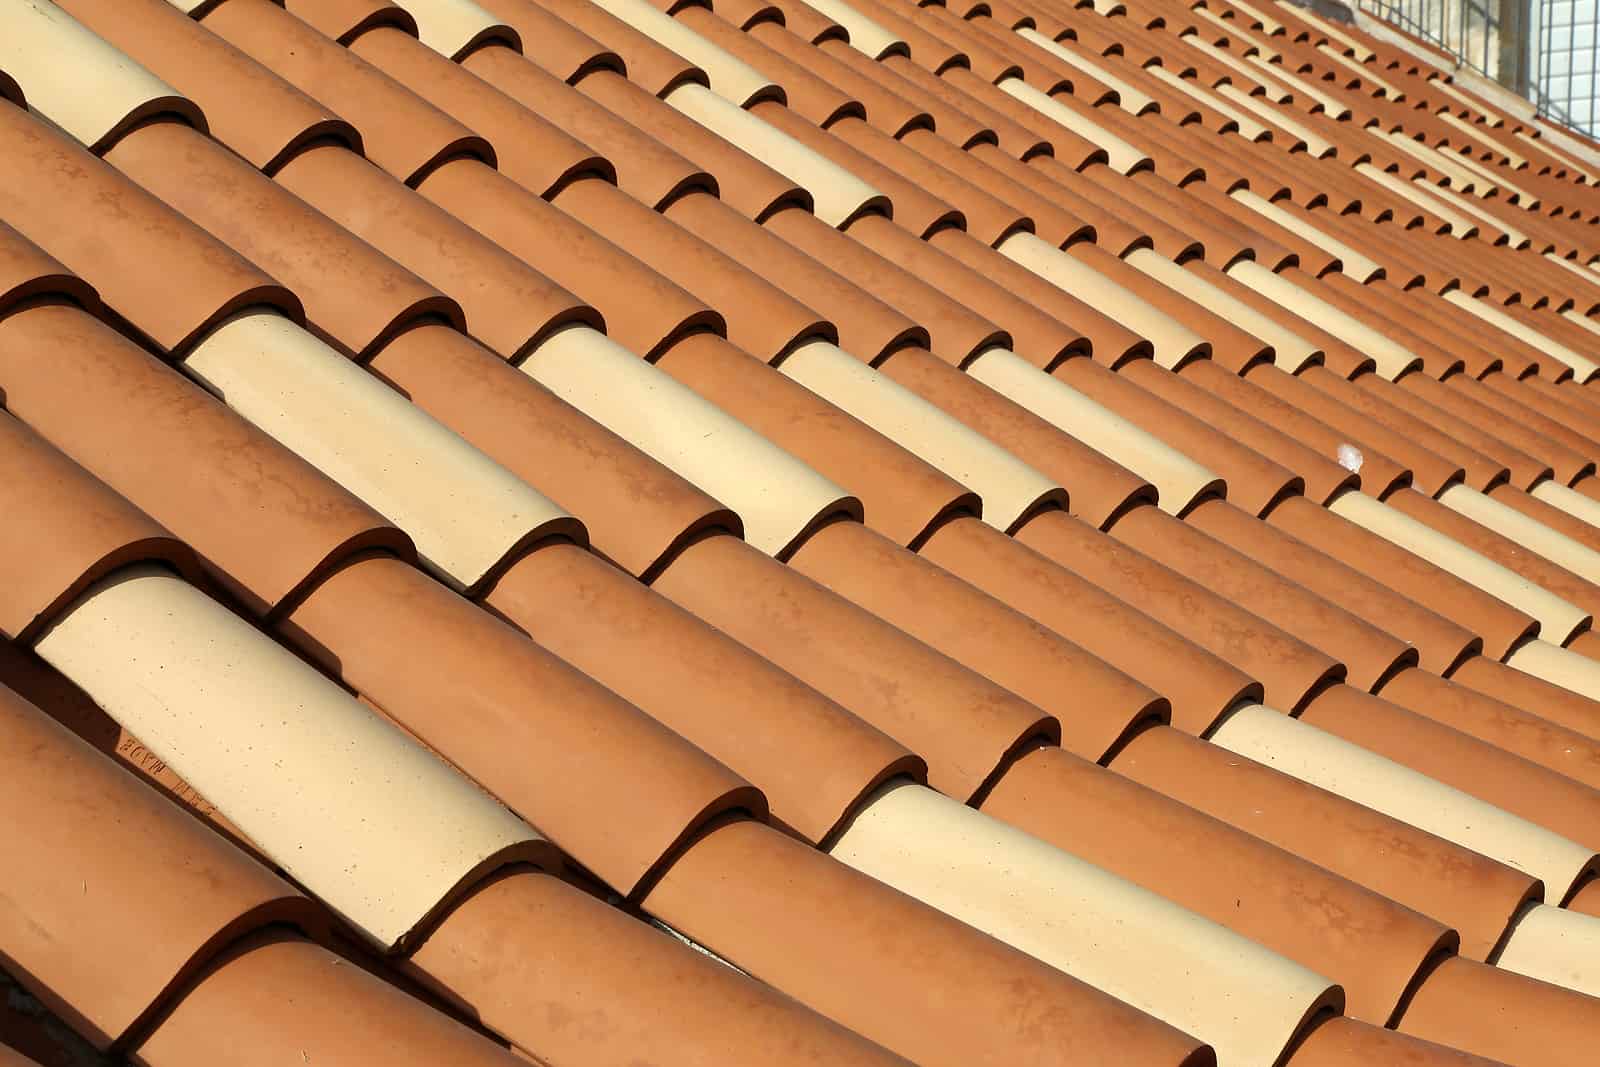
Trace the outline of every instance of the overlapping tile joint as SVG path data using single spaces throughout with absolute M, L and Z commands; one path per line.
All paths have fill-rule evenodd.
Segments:
M 1486 100 L 1424 45 L 1267 0 L 406 0 L 0 0 L 0 933 L 10 1012 L 0 1018 L 0 1064 L 508 1064 L 1347 1065 L 1592 1064 L 1600 1025 L 1600 147 Z

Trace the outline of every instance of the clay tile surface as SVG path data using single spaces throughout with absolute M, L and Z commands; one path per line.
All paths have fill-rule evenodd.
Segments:
M 579 82 L 578 90 L 636 128 L 646 129 L 664 144 L 698 163 L 717 179 L 719 198 L 746 216 L 759 221 L 782 207 L 797 206 L 811 211 L 814 197 L 786 176 L 742 148 L 720 138 L 699 123 L 653 97 L 637 85 L 607 70 Z M 625 189 L 628 178 L 618 175 Z
M 397 177 L 410 182 L 451 158 L 473 156 L 494 161 L 494 151 L 485 139 L 460 122 L 410 92 L 393 79 L 269 0 L 231 0 L 207 12 L 201 25 L 312 98 L 333 109 L 358 129 L 366 155 Z M 381 26 L 375 32 L 402 32 Z
M 797 66 L 803 64 L 817 75 L 853 97 L 863 105 L 866 117 L 891 136 L 896 136 L 917 125 L 932 124 L 932 115 L 895 92 L 883 82 L 864 75 L 839 57 L 817 47 L 787 26 L 768 22 L 751 28 L 747 35 Z M 826 126 L 838 107 L 838 102 L 824 94 L 812 99 L 790 90 L 788 106 L 802 112 L 816 124 Z
M 5 904 L 0 909 L 0 948 L 9 966 L 24 974 L 30 990 L 102 1050 L 114 1043 L 164 1002 L 173 989 L 233 939 L 274 922 L 322 928 L 311 901 L 129 775 L 9 689 L 0 684 L 0 760 L 5 767 L 0 786 L 9 815 L 0 834 L 0 854 L 7 856 Z
M 556 328 L 579 323 L 604 329 L 605 323 L 599 312 L 528 264 L 369 163 L 338 146 L 319 146 L 292 161 L 278 176 L 279 183 L 369 245 L 449 295 L 465 311 L 468 332 L 505 359 L 520 359 Z M 324 294 L 337 300 L 338 292 Z
M 676 18 L 706 39 L 784 86 L 788 105 L 809 115 L 817 124 L 825 126 L 840 117 L 849 114 L 864 117 L 866 110 L 863 104 L 802 65 L 796 63 L 704 8 L 687 7 Z
M 324 946 L 272 929 L 253 934 L 221 953 L 149 1035 L 139 1042 L 133 1055 L 141 1062 L 197 1067 L 223 1059 L 243 1067 L 262 1067 L 285 1062 L 346 1063 L 377 1057 L 397 1067 L 417 1067 L 442 1061 L 469 1067 L 517 1067 L 524 1059 Z
M 452 998 L 498 1031 L 538 1048 L 541 1058 L 564 1063 L 570 1058 L 620 1067 L 641 1057 L 732 1065 L 752 1058 L 798 1067 L 826 1063 L 873 1067 L 905 1067 L 905 1061 L 839 1025 L 813 1015 L 793 1000 L 710 957 L 684 949 L 668 932 L 652 929 L 593 899 L 580 888 L 522 869 L 486 883 L 431 934 L 412 959 L 419 970 L 449 985 Z M 527 1003 L 607 1007 L 592 1025 L 550 1027 L 524 1010 Z
M 174 124 L 159 124 L 132 132 L 106 153 L 106 159 L 141 186 L 276 277 L 302 297 L 312 329 L 348 354 L 364 358 L 422 319 L 442 319 L 464 330 L 466 322 L 460 305 L 358 239 L 216 143 Z
M 0 462 L 6 470 L 0 486 L 11 521 L 0 527 L 6 546 L 0 557 L 5 560 L 4 594 L 0 599 L 0 633 L 13 640 L 29 640 L 50 623 L 52 616 L 98 579 L 128 564 L 149 560 L 163 562 L 193 574 L 195 565 L 188 548 L 151 519 L 70 460 L 11 415 L 0 413 Z
M 108 307 L 165 352 L 175 355 L 231 313 L 254 305 L 271 305 L 298 319 L 304 315 L 297 297 L 260 269 L 44 123 L 13 107 L 0 109 L 0 136 L 9 147 L 0 157 L 0 217 L 96 288 Z
M 523 9 L 535 7 L 563 21 L 617 54 L 625 65 L 629 78 L 654 96 L 665 96 L 673 89 L 684 84 L 710 85 L 707 74 L 694 64 L 589 0 L 496 0 L 489 7 L 515 28 L 522 29 L 524 18 L 532 15 Z M 524 31 L 523 35 L 526 40 L 531 33 Z
M 362 142 L 353 127 L 318 102 L 305 95 L 162 0 L 135 0 L 125 3 L 96 0 L 71 0 L 61 6 L 84 24 L 175 86 L 204 109 L 210 130 L 256 167 L 271 172 L 313 139 L 342 140 L 358 150 Z
M 388 346 L 371 364 L 374 371 L 408 395 L 413 402 L 574 513 L 582 513 L 595 550 L 638 578 L 650 575 L 699 533 L 715 528 L 742 535 L 743 525 L 739 515 L 517 371 L 442 325 L 413 330 Z
M 487 601 L 547 648 L 581 668 L 726 765 L 762 783 L 776 821 L 807 841 L 819 843 L 833 833 L 870 789 L 895 774 L 922 775 L 921 762 L 904 747 L 720 631 L 700 621 L 668 597 L 659 596 L 587 554 L 560 545 L 534 553 L 504 576 Z M 727 730 L 726 724 L 759 701 L 768 711 L 751 729 Z M 998 700 L 993 707 L 993 727 L 1014 728 L 1014 707 Z M 571 606 L 587 602 L 592 606 L 574 617 Z M 714 537 L 706 542 L 715 551 L 722 547 Z M 750 561 L 754 554 L 747 551 L 734 558 Z
M 706 820 L 735 807 L 762 814 L 765 799 L 731 772 L 502 623 L 398 560 L 375 558 L 346 567 L 311 594 L 283 624 L 335 658 L 338 676 L 407 724 L 410 730 L 542 827 L 597 875 L 626 895 L 686 836 Z M 471 691 L 462 692 L 455 679 L 472 676 Z M 414 654 L 426 645 L 427 659 Z
M 606 320 L 608 334 L 629 350 L 650 358 L 686 335 L 706 330 L 726 334 L 725 317 L 692 294 L 688 286 L 652 269 L 590 228 L 488 170 L 457 165 L 434 173 L 422 191 L 429 200 L 499 244 L 502 248 L 590 304 L 602 304 L 611 311 Z M 715 249 L 704 248 L 704 255 L 715 263 L 723 258 Z M 619 304 L 613 297 L 620 292 L 635 298 Z M 760 279 L 745 277 L 746 284 L 760 285 Z M 775 293 L 781 303 L 788 298 Z
M 362 35 L 350 47 L 350 51 L 464 123 L 495 146 L 497 166 L 505 174 L 537 194 L 548 195 L 566 183 L 587 175 L 614 179 L 614 167 L 580 141 L 405 33 L 386 27 Z M 497 42 L 482 50 L 505 52 L 509 50 Z
M 0 222 L 0 317 L 19 306 L 40 297 L 55 297 L 67 299 L 86 309 L 96 309 L 99 303 L 97 295 L 90 286 L 9 226 Z
M 0 320 L 0 388 L 11 412 L 44 434 L 124 496 L 178 529 L 219 581 L 255 612 L 268 614 L 351 553 L 380 549 L 414 560 L 409 537 L 172 370 L 82 311 L 64 306 L 40 306 Z M 130 439 L 142 442 L 140 451 L 125 447 Z
M 0 1 L 0 538 L 0 965 L 91 1046 L 156 1067 L 694 1063 L 1195 1067 L 1235 1063 L 1239 1026 L 1285 996 L 1290 967 L 1328 993 L 1265 1058 L 1281 1067 L 1591 1065 L 1600 1030 L 1592 966 L 1577 954 L 1600 910 L 1600 641 L 1588 622 L 1600 609 L 1600 146 L 1453 79 L 1419 41 L 1260 0 L 86 0 Z M 1124 988 L 1114 930 L 1056 928 L 1090 914 L 1254 942 L 1229 1019 L 1191 1022 L 1193 945 L 1136 963 L 1148 984 Z M 327 806 L 314 856 L 271 798 L 300 788 Z M 1005 884 L 938 868 L 981 838 Z M 1095 878 L 1055 885 L 1069 859 Z
M 313 4 L 294 4 L 292 9 L 296 15 L 326 35 L 345 44 L 367 30 L 382 25 L 391 25 L 415 34 L 417 30 L 416 20 L 402 5 L 384 0 L 323 0 Z
M 715 177 L 663 142 L 572 88 L 549 72 L 507 48 L 483 48 L 463 59 L 462 65 L 535 114 L 545 117 L 561 129 L 580 131 L 584 143 L 607 157 L 616 168 L 616 181 L 623 190 L 648 205 L 659 208 L 691 190 L 721 191 Z

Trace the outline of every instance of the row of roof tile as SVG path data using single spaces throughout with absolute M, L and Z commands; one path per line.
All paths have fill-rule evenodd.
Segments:
M 495 1046 L 332 954 L 388 953 L 395 981 L 536 1059 L 828 1060 L 1033 1063 L 1480 1062 L 1469 1055 L 1579 1063 L 1593 1039 L 1593 975 L 1582 966 L 1600 838 L 1600 748 L 1588 628 L 1600 599 L 1591 360 L 1593 182 L 1578 158 L 1374 39 L 1283 5 L 1090 11 L 1029 4 L 540 2 L 16 2 L 0 65 L 18 86 L 0 113 L 0 395 L 5 405 L 5 682 L 233 838 L 212 837 L 12 697 L 18 856 L 59 832 L 0 947 L 56 1012 L 97 1043 L 159 1063 L 228 1055 L 264 1025 L 305 1056 L 494 1059 Z M 59 892 L 64 875 L 89 871 L 163 907 L 113 932 L 98 898 Z M 82 795 L 140 813 L 172 860 L 92 832 Z M 585 884 L 723 957 L 729 969 L 572 888 Z M 173 873 L 225 863 L 236 873 L 190 908 Z M 109 982 L 83 968 L 102 955 L 142 960 Z M 300 1007 L 312 984 L 320 1006 L 368 1022 L 345 1026 Z M 235 846 L 303 885 L 325 912 Z

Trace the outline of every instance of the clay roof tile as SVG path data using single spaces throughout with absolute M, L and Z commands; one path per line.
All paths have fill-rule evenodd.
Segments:
M 10 414 L 0 414 L 0 431 L 6 443 L 0 455 L 8 470 L 0 489 L 8 498 L 7 511 L 15 520 L 0 528 L 8 544 L 1 556 L 6 562 L 5 596 L 0 605 L 0 633 L 13 640 L 30 640 L 48 627 L 54 616 L 97 580 L 131 563 L 154 560 L 191 575 L 198 573 L 190 550 L 146 515 L 51 446 Z
M 33 993 L 103 1051 L 160 1012 L 184 983 L 232 940 L 269 924 L 286 923 L 321 932 L 325 925 L 311 901 L 274 874 L 237 851 L 4 686 L 0 684 L 0 733 L 6 770 L 0 787 L 13 814 L 2 833 L 7 854 L 32 858 L 29 863 L 8 865 L 5 894 L 11 903 L 0 922 L 7 958 Z
M 155 359 L 85 313 L 69 307 L 39 307 L 13 316 L 0 325 L 0 388 L 13 412 L 126 497 L 179 531 L 217 581 L 263 617 L 298 598 L 346 558 L 364 551 L 383 550 L 405 559 L 416 558 L 409 539 L 380 516 Z
M 242 307 L 270 305 L 297 319 L 304 317 L 298 300 L 268 275 L 52 128 L 18 109 L 0 109 L 0 142 L 9 146 L 0 158 L 0 217 L 97 288 L 107 307 L 168 354 L 178 354 L 212 326 Z
M 11 227 L 0 222 L 0 316 L 7 315 L 20 306 L 41 298 L 66 299 L 88 310 L 98 310 L 99 298 L 91 287 Z
M 232 0 L 206 13 L 202 25 L 312 98 L 334 109 L 360 132 L 366 155 L 400 179 L 413 182 L 448 160 L 468 156 L 495 162 L 494 150 L 484 138 L 414 94 L 388 76 L 269 0 Z M 384 24 L 371 32 L 381 34 L 405 32 Z
M 205 111 L 208 125 L 215 135 L 258 168 L 271 173 L 314 140 L 340 140 L 360 152 L 362 138 L 348 122 L 162 0 L 133 0 L 127 4 L 87 0 L 69 0 L 64 9 L 145 67 L 170 82 Z

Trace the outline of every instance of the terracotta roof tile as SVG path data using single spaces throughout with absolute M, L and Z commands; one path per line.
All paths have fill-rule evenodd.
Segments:
M 295 319 L 304 315 L 298 299 L 257 267 L 194 226 L 166 227 L 159 221 L 171 215 L 164 205 L 43 123 L 12 107 L 0 113 L 1 135 L 26 149 L 6 153 L 7 165 L 0 177 L 0 210 L 7 222 L 98 289 L 109 310 L 125 321 L 139 321 L 138 332 L 168 354 L 180 352 L 229 315 L 248 306 L 272 305 Z M 179 290 L 169 283 L 176 277 L 184 280 Z
M 649 357 L 685 335 L 705 328 L 721 334 L 726 328 L 723 317 L 668 277 L 662 276 L 589 229 L 481 165 L 468 161 L 433 173 L 421 191 L 431 201 L 481 233 L 488 231 L 500 246 L 582 298 L 596 301 L 612 312 L 605 320 L 610 334 L 626 346 Z M 620 307 L 606 295 L 626 292 L 633 298 Z M 587 245 L 582 256 L 561 251 Z
M 362 140 L 351 125 L 221 40 L 168 3 L 152 0 L 121 4 L 84 0 L 62 6 L 76 18 L 150 70 L 165 78 L 206 111 L 208 126 L 254 166 L 271 173 L 315 139 L 341 140 L 359 151 Z
M 1211 1051 L 1171 1029 L 1130 1014 L 1132 1010 L 1108 998 L 1086 996 L 1092 989 L 1031 958 L 1022 968 L 995 951 L 1000 944 L 885 887 L 868 898 L 862 891 L 870 879 L 745 821 L 714 829 L 690 858 L 670 871 L 648 899 L 652 907 L 676 928 L 701 937 L 729 925 L 760 932 L 737 963 L 781 988 L 823 995 L 832 1016 L 860 1030 L 883 1030 L 888 1041 L 924 1061 L 951 1053 L 961 1058 L 1001 1052 L 1010 1063 L 1049 1062 L 1063 1042 L 1088 1063 L 1138 1061 L 1197 1067 L 1211 1059 Z M 785 928 L 812 923 L 821 914 L 830 928 L 846 930 L 839 944 L 860 946 L 869 940 L 868 931 L 888 924 L 900 929 L 926 914 L 931 927 L 926 938 L 884 957 L 901 981 L 877 984 L 871 994 L 850 979 L 855 969 L 842 967 L 837 943 L 827 952 L 798 953 Z M 1012 1029 L 1002 1045 L 971 1022 L 995 1011 L 1013 1011 L 1019 1004 L 1050 1003 L 1053 1008 L 1024 1030 Z M 946 989 L 962 1004 L 953 1025 L 936 1025 L 899 998 L 928 987 Z M 775 896 L 791 905 L 774 909 Z M 840 907 L 846 899 L 856 902 L 848 911 Z
M 657 209 L 694 188 L 718 193 L 717 180 L 662 142 L 574 90 L 507 48 L 482 48 L 467 57 L 462 65 L 534 113 L 547 117 L 563 129 L 579 129 L 585 144 L 605 153 L 605 158 L 618 166 L 617 183 L 632 196 Z
M 216 958 L 177 1005 L 138 1043 L 135 1055 L 147 1061 L 195 1067 L 221 1057 L 254 1067 L 300 1058 L 305 1062 L 351 1061 L 376 1054 L 393 1064 L 419 1065 L 444 1059 L 473 1067 L 511 1067 L 521 1061 L 509 1051 L 321 946 L 271 929 L 240 940 Z
M 786 206 L 813 207 L 813 196 L 798 184 L 742 148 L 724 140 L 689 117 L 645 92 L 638 86 L 607 70 L 583 79 L 578 90 L 637 127 L 649 129 L 652 135 L 702 166 L 717 178 L 719 197 L 746 216 L 758 220 Z
M 0 95 L 50 121 L 0 109 L 0 429 L 14 437 L 12 623 L 60 672 L 7 644 L 0 676 L 250 854 L 281 864 L 393 959 L 274 933 L 246 936 L 153 1000 L 125 1042 L 153 1062 L 211 1062 L 228 1036 L 273 1025 L 252 1056 L 495 1062 L 511 1055 L 443 1016 L 462 1016 L 529 1059 L 622 1063 L 668 1049 L 714 1062 L 1113 1062 L 1224 1063 L 1582 1062 L 1594 1028 L 1559 938 L 1592 912 L 1600 685 L 1588 617 L 1600 603 L 1600 451 L 1593 184 L 1573 148 L 1361 31 L 1279 3 L 973 4 L 440 0 L 110 5 L 70 0 L 34 24 L 53 47 L 0 49 Z M 296 737 L 313 705 L 361 764 L 387 752 L 431 782 L 402 803 L 371 773 L 327 822 L 370 819 L 341 837 L 262 817 L 287 786 L 319 798 L 345 787 Z M 1134 923 L 1195 966 L 1184 983 L 1098 954 L 1093 929 L 1052 928 L 1030 910 L 1050 892 L 1079 918 Z M 453 849 L 421 834 L 403 878 L 385 841 L 409 803 L 465 828 Z M 1244 1009 L 1208 1015 L 1210 967 L 1237 954 Z M 271 629 L 271 640 L 168 572 L 131 563 L 174 564 Z M 106 544 L 84 541 L 85 513 L 120 515 Z M 606 1025 L 550 1030 L 528 1004 Z M 1009 871 L 1005 884 L 959 875 L 959 857 Z M 933 996 L 961 1005 L 934 1018 L 909 1009 Z M 1046 1028 L 1013 1026 L 1019 994 Z M 304 695 L 274 721 L 274 686 Z M 70 1023 L 93 1005 L 53 991 Z M 893 921 L 895 946 L 859 931 Z
M 584 0 L 552 6 L 543 0 L 498 0 L 498 13 L 514 26 L 521 26 L 524 18 L 537 20 L 533 7 L 563 22 L 614 52 L 624 63 L 628 76 L 652 95 L 664 97 L 675 87 L 688 83 L 710 85 L 708 75 L 690 59 L 680 56 L 597 4 Z M 539 41 L 535 21 L 524 37 Z M 592 58 L 586 65 L 594 66 Z
M 817 124 L 824 126 L 844 115 L 865 116 L 866 110 L 861 101 L 852 98 L 835 85 L 765 45 L 759 40 L 702 7 L 685 7 L 676 18 L 701 36 L 785 87 L 786 104 L 810 115 Z
M 414 560 L 410 539 L 365 505 L 328 482 L 312 468 L 107 327 L 75 308 L 45 305 L 15 314 L 0 324 L 0 384 L 9 409 L 126 496 L 180 529 L 215 579 L 256 613 L 269 616 L 321 582 L 340 561 L 356 553 L 380 549 Z M 125 447 L 134 438 L 143 444 L 137 452 Z
M 400 4 L 381 0 L 330 0 L 325 3 L 296 5 L 294 13 L 331 38 L 347 43 L 367 30 L 379 25 L 392 25 L 414 34 L 418 31 L 415 17 Z M 190 13 L 200 9 L 195 4 Z
M 317 101 L 333 107 L 360 131 L 364 151 L 374 162 L 402 180 L 413 182 L 453 158 L 472 157 L 495 161 L 494 151 L 484 138 L 416 96 L 375 67 L 359 61 L 355 56 L 268 0 L 235 3 L 231 0 L 206 12 L 202 26 Z M 371 33 L 401 33 L 383 23 Z M 220 139 L 230 142 L 224 130 Z
M 324 146 L 301 155 L 278 174 L 277 182 L 381 253 L 450 294 L 465 312 L 467 329 L 473 337 L 508 360 L 518 360 L 554 331 L 575 323 L 603 328 L 606 322 L 597 310 L 472 228 L 340 146 Z
M 4 686 L 0 686 L 0 726 L 5 735 L 7 804 L 17 817 L 8 821 L 7 853 L 33 858 L 8 875 L 4 930 L 7 955 L 54 1010 L 103 1051 L 149 1020 L 169 996 L 232 939 L 275 922 L 315 927 L 320 923 L 312 903 L 285 882 L 181 814 L 154 791 L 134 782 L 106 759 Z M 116 959 L 116 967 L 97 966 L 96 959 Z
M 0 223 L 0 316 L 37 300 L 53 298 L 67 300 L 92 311 L 99 311 L 99 298 L 91 287 L 11 227 Z
M 423 319 L 441 319 L 464 330 L 465 318 L 460 305 L 366 244 L 350 238 L 342 228 L 214 142 L 174 123 L 142 127 L 107 151 L 107 161 L 173 208 L 285 283 L 307 302 L 306 313 L 315 330 L 347 353 L 363 359 Z
M 192 574 L 196 566 L 187 548 L 153 520 L 82 470 L 12 415 L 0 415 L 0 432 L 7 442 L 2 454 L 8 473 L 3 483 L 9 510 L 21 519 L 5 526 L 7 571 L 6 594 L 0 608 L 0 633 L 12 640 L 32 640 L 87 588 L 104 576 L 132 563 L 154 560 Z
M 906 1061 L 714 959 L 684 947 L 668 933 L 650 929 L 619 911 L 601 906 L 579 890 L 554 878 L 524 870 L 485 883 L 433 932 L 412 957 L 415 969 L 448 987 L 454 999 L 495 1030 L 510 1037 L 516 1049 L 558 1060 L 571 1055 L 612 1063 L 643 1055 L 700 1055 L 708 1062 L 733 1064 L 748 1056 L 797 1065 L 825 1062 L 877 1067 L 903 1066 Z M 525 1010 L 528 1004 L 570 1005 L 575 1011 L 604 1012 L 604 1025 L 552 1028 Z M 624 1009 L 618 998 L 622 990 L 634 990 Z
M 765 799 L 733 774 L 520 635 L 399 560 L 375 558 L 345 567 L 286 616 L 281 628 L 339 679 L 379 704 L 417 736 L 546 830 L 590 870 L 624 894 L 629 893 L 702 822 L 734 807 L 761 813 Z M 455 678 L 474 678 L 470 701 L 461 699 Z M 626 836 L 612 832 L 622 821 L 634 824 Z M 592 785 L 568 781 L 573 772 L 583 774 Z M 656 824 L 648 830 L 637 821 L 647 813 Z M 536 749 L 552 762 L 542 766 L 535 762 Z M 606 774 L 606 760 L 619 761 Z
M 934 121 L 931 113 L 918 107 L 881 81 L 864 75 L 848 59 L 858 51 L 824 50 L 783 24 L 765 22 L 750 29 L 747 36 L 764 45 L 775 56 L 786 60 L 786 68 L 809 69 L 807 85 L 817 82 L 837 86 L 860 103 L 862 114 L 890 136 L 897 136 L 915 125 L 931 125 Z M 824 128 L 844 113 L 834 94 L 820 92 L 806 93 L 790 94 L 789 106 Z

